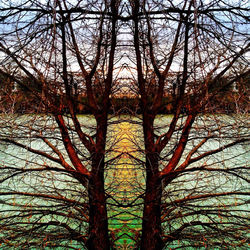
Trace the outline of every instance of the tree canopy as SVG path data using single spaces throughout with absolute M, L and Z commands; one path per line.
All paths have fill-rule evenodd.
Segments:
M 180 1 L 156 0 L 53 0 L 36 0 L 24 1 L 2 0 L 0 4 L 0 217 L 0 244 L 3 249 L 21 248 L 118 249 L 238 248 L 248 249 L 248 227 L 249 168 L 247 161 L 249 136 L 248 107 L 249 85 L 249 6 L 247 1 L 222 1 L 186 0 Z

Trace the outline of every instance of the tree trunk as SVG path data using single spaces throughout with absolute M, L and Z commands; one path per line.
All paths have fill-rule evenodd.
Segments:
M 157 174 L 148 173 L 146 183 L 146 192 L 144 202 L 143 220 L 142 227 L 142 237 L 140 250 L 148 249 L 155 249 L 159 250 L 163 248 L 163 242 L 161 236 L 161 198 L 162 192 L 161 181 Z M 149 164 L 148 160 L 146 164 Z M 157 164 L 158 166 L 158 162 L 154 162 Z M 147 166 L 147 168 L 151 166 Z
M 146 158 L 146 174 L 147 172 L 146 181 L 146 191 L 144 201 L 144 206 L 142 227 L 141 250 L 148 249 L 155 249 L 159 250 L 163 248 L 163 242 L 161 238 L 161 201 L 162 191 L 161 180 L 159 177 L 159 154 L 155 151 L 154 142 L 154 128 L 153 126 L 155 115 L 145 110 L 143 117 L 143 127 L 144 133 L 145 149 L 147 153 Z
M 108 232 L 108 223 L 106 203 L 106 199 L 104 187 L 104 178 L 103 171 L 104 160 L 102 155 L 102 158 L 99 158 L 99 162 L 96 158 L 93 163 L 99 165 L 92 167 L 95 169 L 103 169 L 96 172 L 98 173 L 92 175 L 91 179 L 89 181 L 89 187 L 88 191 L 89 195 L 89 238 L 87 244 L 88 249 L 99 250 L 110 250 L 110 244 Z

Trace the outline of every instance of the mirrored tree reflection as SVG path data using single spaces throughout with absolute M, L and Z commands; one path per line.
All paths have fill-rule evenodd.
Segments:
M 166 0 L 29 0 L 1 0 L 0 6 L 0 249 L 142 249 L 249 249 L 248 221 L 249 199 L 249 84 L 250 77 L 249 58 L 249 5 L 247 1 L 195 0 L 172 1 Z

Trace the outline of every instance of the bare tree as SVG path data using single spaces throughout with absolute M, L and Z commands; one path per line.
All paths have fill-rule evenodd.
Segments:
M 119 1 L 76 1 L 72 3 L 68 1 L 39 1 L 1 1 L 1 38 L 0 42 L 1 64 L 0 73 L 22 88 L 22 92 L 29 100 L 28 108 L 33 115 L 29 116 L 25 115 L 21 117 L 15 114 L 10 117 L 2 116 L 1 129 L 1 142 L 8 155 L 21 149 L 21 155 L 28 151 L 29 158 L 18 154 L 12 156 L 13 164 L 9 162 L 3 163 L 1 167 L 1 195 L 3 205 L 1 223 L 3 230 L 0 234 L 2 243 L 6 246 L 22 246 L 27 245 L 54 246 L 72 247 L 68 240 L 76 241 L 75 248 L 87 246 L 90 249 L 110 249 L 105 192 L 104 187 L 104 156 L 113 80 L 113 73 L 117 32 L 117 21 Z M 94 120 L 90 119 L 85 123 L 77 114 L 80 106 L 94 115 Z M 12 199 L 18 200 L 18 204 L 10 201 Z M 24 177 L 24 184 L 18 184 Z M 13 71 L 7 70 L 10 64 Z M 37 185 L 43 181 L 44 186 Z M 25 204 L 22 197 L 28 200 Z
M 130 244 L 141 249 L 184 248 L 189 247 L 247 247 L 247 185 L 246 144 L 249 140 L 246 121 L 249 68 L 248 64 L 249 46 L 247 29 L 249 9 L 244 1 L 234 4 L 223 1 L 197 1 L 185 0 L 180 2 L 135 0 L 130 2 L 116 0 L 104 1 L 19 1 L 3 0 L 1 4 L 0 72 L 1 80 L 1 104 L 0 140 L 1 164 L 1 217 L 0 242 L 6 250 L 11 247 L 51 247 L 105 249 L 120 245 L 119 241 L 124 237 L 135 243 Z M 109 236 L 107 206 L 109 206 L 112 229 Z M 237 115 L 223 116 L 217 113 L 232 110 Z M 80 112 L 93 114 L 83 119 L 75 114 Z M 143 208 L 141 236 L 139 230 L 142 204 Z M 174 112 L 172 116 L 157 116 L 167 111 Z M 136 220 L 136 227 L 130 227 L 129 223 Z M 108 125 L 111 141 L 107 139 Z M 122 116 L 108 117 L 111 113 Z M 123 133 L 117 135 L 117 129 Z
M 246 198 L 249 193 L 246 189 L 248 169 L 245 162 L 231 160 L 242 151 L 228 154 L 229 148 L 243 147 L 249 139 L 246 130 L 248 125 L 242 116 L 224 118 L 216 114 L 220 101 L 216 103 L 215 96 L 220 94 L 227 87 L 232 85 L 245 75 L 249 77 L 249 67 L 245 68 L 243 72 L 235 74 L 233 68 L 239 60 L 243 64 L 247 65 L 249 53 L 249 46 L 247 27 L 249 20 L 247 16 L 248 7 L 245 2 L 232 4 L 224 1 L 183 1 L 179 2 L 167 1 L 130 1 L 133 24 L 134 48 L 136 59 L 138 95 L 140 96 L 146 160 L 145 164 L 146 178 L 146 188 L 144 202 L 141 243 L 140 249 L 161 249 L 165 247 L 175 248 L 207 246 L 211 247 L 222 246 L 236 246 L 247 247 L 246 239 L 247 235 L 246 206 Z M 162 118 L 161 124 L 157 115 L 166 109 L 165 105 L 171 105 L 173 112 L 171 119 Z M 240 199 L 240 205 L 234 201 Z M 223 185 L 228 181 L 231 185 Z M 224 156 L 219 153 L 224 152 Z

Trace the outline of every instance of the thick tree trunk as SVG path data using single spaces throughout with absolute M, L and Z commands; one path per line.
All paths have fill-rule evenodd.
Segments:
M 89 238 L 87 244 L 88 249 L 99 250 L 110 250 L 110 244 L 108 232 L 108 223 L 106 203 L 106 199 L 104 187 L 104 180 L 103 171 L 97 171 L 97 173 L 93 175 L 89 181 L 89 190 L 88 188 L 89 196 Z M 99 161 L 95 159 L 94 164 L 98 164 L 97 166 L 93 166 L 94 169 L 103 169 L 104 160 L 103 157 Z
M 105 250 L 110 250 L 110 245 L 108 233 L 108 222 L 106 204 L 106 200 L 104 190 L 104 184 L 102 180 L 101 180 L 99 176 L 94 176 L 89 183 L 89 238 L 87 244 L 88 249 Z
M 146 158 L 146 174 L 147 172 L 146 181 L 146 191 L 144 201 L 144 206 L 142 228 L 142 234 L 140 250 L 149 249 L 155 249 L 159 250 L 163 248 L 163 242 L 161 238 L 161 201 L 162 191 L 161 180 L 159 177 L 159 162 L 159 156 L 157 152 L 155 152 L 154 141 L 154 130 L 153 126 L 155 115 L 145 111 L 143 118 L 143 127 L 144 133 L 145 149 L 147 153 Z
M 163 242 L 161 236 L 161 198 L 162 192 L 161 181 L 157 174 L 148 173 L 146 183 L 146 192 L 144 202 L 143 220 L 142 227 L 142 234 L 141 245 L 140 250 L 148 249 L 155 249 L 159 250 L 163 248 Z M 154 162 L 157 164 L 158 166 L 158 162 Z M 149 164 L 148 162 L 147 160 L 147 164 Z

